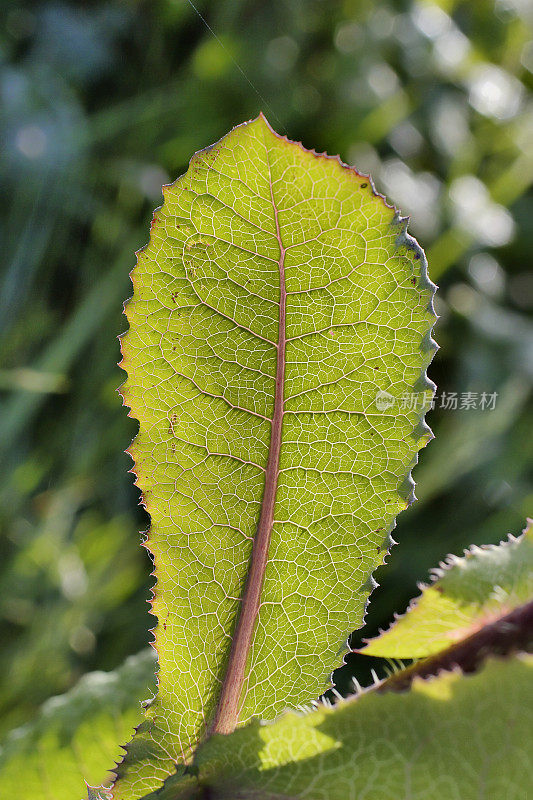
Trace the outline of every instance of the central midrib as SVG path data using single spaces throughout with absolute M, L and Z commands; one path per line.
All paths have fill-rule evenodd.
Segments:
M 212 724 L 209 733 L 231 733 L 238 723 L 241 695 L 246 673 L 246 665 L 253 639 L 267 563 L 273 522 L 278 479 L 284 405 L 284 382 L 285 374 L 286 320 L 285 253 L 281 237 L 277 209 L 274 199 L 271 173 L 269 164 L 269 185 L 280 255 L 278 263 L 279 271 L 279 327 L 277 351 L 274 408 L 271 426 L 271 434 L 261 509 L 253 544 L 249 568 L 227 666 Z

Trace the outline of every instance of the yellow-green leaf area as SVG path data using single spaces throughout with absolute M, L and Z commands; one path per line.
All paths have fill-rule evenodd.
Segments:
M 501 618 L 533 598 L 533 531 L 530 524 L 519 538 L 511 537 L 499 544 L 472 548 L 461 558 L 451 557 L 434 572 L 434 582 L 422 587 L 422 595 L 414 601 L 404 616 L 364 648 L 364 654 L 396 658 L 424 657 L 436 653 L 465 638 L 484 626 Z
M 66 694 L 48 699 L 34 721 L 11 732 L 0 744 L 0 797 L 10 800 L 80 800 L 87 795 L 86 782 L 92 786 L 108 785 L 112 778 L 109 767 L 121 757 L 123 743 L 132 735 L 134 728 L 142 719 L 141 704 L 155 689 L 155 660 L 153 651 L 148 650 L 130 658 L 114 672 L 95 672 L 86 674 L 75 687 Z
M 193 157 L 187 173 L 164 190 L 164 204 L 155 215 L 150 239 L 133 272 L 134 295 L 127 305 L 129 330 L 123 339 L 123 366 L 129 375 L 122 394 L 141 428 L 131 449 L 138 483 L 151 518 L 148 545 L 154 557 L 157 579 L 153 609 L 158 618 L 159 692 L 133 748 L 122 766 L 114 797 L 126 800 L 160 785 L 161 777 L 188 759 L 213 718 L 225 672 L 262 505 L 272 432 L 280 347 L 284 362 L 281 442 L 271 537 L 260 602 L 240 702 L 240 723 L 255 715 L 272 719 L 288 705 L 316 698 L 325 688 L 349 633 L 361 624 L 372 571 L 382 562 L 396 514 L 406 507 L 411 495 L 410 470 L 430 434 L 420 418 L 428 403 L 425 370 L 435 349 L 428 333 L 435 319 L 431 302 L 434 287 L 427 278 L 423 252 L 405 231 L 405 221 L 374 192 L 370 181 L 336 159 L 318 155 L 274 133 L 262 115 Z M 374 400 L 379 390 L 395 395 L 417 392 L 417 409 L 379 411 Z M 280 331 L 280 304 L 286 311 Z

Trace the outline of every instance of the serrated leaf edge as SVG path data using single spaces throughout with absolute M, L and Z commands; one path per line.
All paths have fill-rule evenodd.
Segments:
M 427 369 L 439 347 L 432 337 L 433 327 L 438 319 L 433 302 L 437 286 L 429 279 L 426 255 L 416 239 L 407 232 L 409 216 L 402 217 L 397 206 L 388 202 L 385 196 L 377 191 L 372 177 L 341 160 L 340 156 L 305 148 L 301 142 L 291 140 L 285 135 L 278 134 L 272 127 L 261 111 L 258 116 L 235 126 L 214 143 L 195 152 L 190 159 L 186 170 L 172 182 L 162 186 L 163 203 L 155 209 L 152 215 L 149 240 L 135 252 L 136 262 L 129 274 L 134 293 L 123 303 L 123 313 L 128 321 L 127 308 L 135 295 L 136 283 L 134 274 L 141 254 L 150 246 L 152 232 L 165 201 L 165 190 L 175 185 L 187 172 L 195 158 L 204 152 L 208 152 L 232 132 L 262 118 L 275 137 L 289 144 L 294 144 L 315 157 L 335 161 L 344 169 L 368 180 L 373 195 L 381 199 L 384 205 L 395 212 L 391 224 L 398 226 L 396 245 L 397 249 L 404 247 L 413 251 L 420 265 L 420 277 L 418 283 L 420 290 L 429 292 L 427 310 L 430 318 L 427 330 L 420 342 L 419 351 L 427 356 L 427 364 L 413 386 L 415 393 L 435 392 L 436 384 L 427 377 Z M 421 412 L 412 433 L 421 443 L 407 470 L 402 484 L 403 492 L 398 487 L 398 493 L 406 502 L 406 508 L 416 500 L 412 471 L 418 462 L 418 452 L 435 437 L 425 420 L 425 412 Z M 385 563 L 392 547 L 397 543 L 391 535 L 396 526 L 396 514 L 385 537 L 386 544 L 382 562 L 372 572 L 362 589 L 367 588 L 370 595 L 379 584 L 374 577 L 374 572 Z M 127 416 L 136 420 L 128 403 L 126 389 L 128 374 L 122 343 L 130 328 L 118 336 L 121 356 L 118 366 L 127 373 L 126 379 L 117 390 L 122 400 L 122 406 L 128 409 Z M 155 556 L 150 547 L 149 527 L 143 534 L 142 546 L 149 552 L 155 568 L 149 576 L 155 579 L 151 588 L 152 596 L 148 601 L 151 614 L 158 619 L 152 610 L 157 593 L 157 568 Z M 139 478 L 130 445 L 125 451 L 132 459 L 133 465 L 128 472 L 134 475 L 134 485 L 140 490 L 140 503 L 149 514 L 144 499 L 144 495 L 138 484 Z M 120 768 L 124 763 L 128 752 L 129 742 L 122 747 L 126 755 L 116 766 L 114 781 L 107 791 L 109 800 L 113 800 L 113 788 L 120 776 Z M 149 643 L 157 653 L 157 623 L 149 631 L 154 637 Z M 338 658 L 350 651 L 349 636 L 337 653 Z M 364 623 L 370 601 L 370 596 L 366 600 L 360 628 Z M 156 667 L 156 685 L 159 686 L 159 669 Z M 332 682 L 333 669 L 328 678 Z M 136 735 L 139 726 L 134 730 Z
M 430 589 L 449 572 L 459 564 L 464 563 L 467 559 L 480 553 L 495 551 L 499 549 L 517 545 L 527 534 L 533 526 L 533 520 L 528 517 L 524 528 L 518 536 L 509 533 L 507 537 L 496 544 L 472 545 L 464 549 L 462 557 L 454 554 L 449 554 L 439 562 L 438 566 L 429 570 L 430 580 L 426 582 L 417 582 L 417 588 L 421 591 L 419 595 L 411 600 L 403 613 L 394 613 L 392 621 L 388 627 L 378 630 L 376 636 L 363 640 L 365 646 L 377 641 L 383 635 L 394 629 L 398 623 L 410 614 L 418 605 L 425 590 Z M 351 652 L 365 654 L 366 647 L 352 649 Z

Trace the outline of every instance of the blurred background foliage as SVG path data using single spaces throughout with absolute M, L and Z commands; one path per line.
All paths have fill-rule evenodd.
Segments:
M 431 278 L 440 284 L 436 336 L 441 347 L 429 372 L 441 391 L 499 393 L 494 411 L 436 409 L 427 417 L 438 439 L 423 452 L 415 472 L 419 501 L 399 518 L 388 568 L 380 570 L 366 631 L 385 624 L 417 592 L 416 584 L 446 553 L 518 533 L 532 504 L 533 409 L 529 398 L 533 369 L 531 238 L 533 159 L 533 5 L 527 0 L 442 0 L 438 2 L 285 0 L 195 2 L 212 32 L 187 0 L 22 3 L 5 0 L 1 22 L 2 242 L 0 377 L 0 735 L 32 718 L 45 698 L 71 688 L 86 670 L 111 669 L 146 646 L 153 621 L 148 612 L 151 565 L 138 535 L 148 525 L 123 452 L 137 431 L 115 392 L 122 381 L 117 336 L 125 327 L 121 302 L 132 293 L 128 273 L 134 263 L 134 251 L 147 241 L 152 209 L 162 201 L 161 186 L 185 171 L 189 157 L 262 109 L 278 131 L 371 173 L 378 189 L 412 217 L 411 230 L 428 252 Z M 338 679 L 342 690 L 351 671 L 365 679 L 361 657 L 352 656 Z

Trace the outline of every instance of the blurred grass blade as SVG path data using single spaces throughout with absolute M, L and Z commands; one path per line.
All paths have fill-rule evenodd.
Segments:
M 30 368 L 37 373 L 53 373 L 62 375 L 67 372 L 72 362 L 91 339 L 108 314 L 114 310 L 122 295 L 127 284 L 128 264 L 132 261 L 129 253 L 125 252 L 117 261 L 111 270 L 97 283 L 80 303 L 63 327 L 55 340 L 47 346 L 44 352 Z M 6 400 L 0 410 L 0 440 L 2 449 L 7 453 L 22 431 L 28 424 L 46 397 L 46 393 L 31 391 L 19 390 Z

